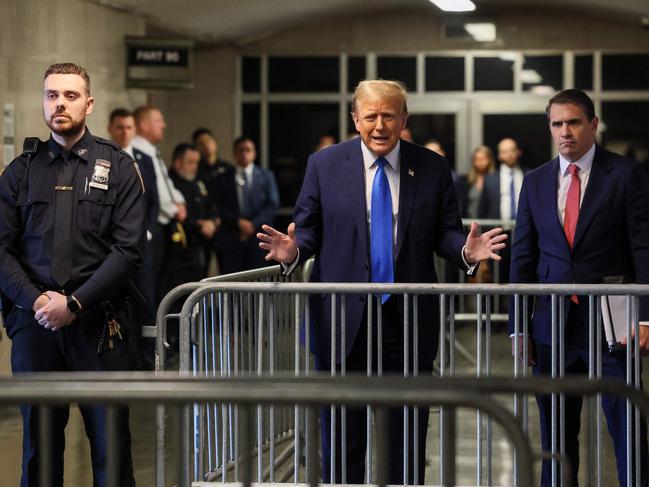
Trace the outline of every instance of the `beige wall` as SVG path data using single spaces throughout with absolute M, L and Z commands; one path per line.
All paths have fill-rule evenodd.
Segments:
M 231 142 L 235 136 L 235 100 L 237 52 L 229 47 L 220 49 L 196 49 L 194 73 L 195 89 L 190 91 L 160 91 L 151 93 L 149 99 L 150 103 L 160 108 L 165 116 L 167 127 L 164 140 L 161 146 L 161 152 L 169 165 L 173 148 L 179 142 L 190 141 L 193 130 L 198 127 L 207 127 L 212 130 L 220 144 L 219 149 L 220 155 L 226 159 L 231 160 Z
M 0 18 L 4 20 L 0 33 L 0 108 L 6 103 L 15 104 L 16 134 L 16 153 L 20 151 L 25 136 L 40 136 L 43 140 L 49 133 L 43 122 L 41 103 L 42 75 L 50 63 L 69 61 L 80 64 L 88 70 L 91 80 L 91 93 L 96 98 L 95 110 L 87 122 L 92 132 L 105 137 L 108 113 L 114 108 L 121 105 L 129 107 L 146 101 L 145 91 L 129 90 L 124 88 L 125 68 L 123 37 L 127 35 L 143 35 L 145 31 L 145 21 L 139 18 L 81 0 L 1 0 L 0 5 Z
M 70 61 L 84 66 L 89 72 L 91 80 L 91 91 L 96 100 L 95 109 L 87 122 L 92 132 L 105 137 L 108 113 L 119 104 L 129 107 L 145 102 L 146 94 L 142 91 L 124 89 L 125 67 L 123 41 L 124 35 L 143 35 L 145 31 L 145 21 L 132 16 L 80 0 L 0 0 L 0 17 L 2 24 L 0 31 L 0 109 L 7 103 L 13 103 L 15 108 L 15 125 L 16 155 L 21 151 L 23 138 L 27 136 L 39 136 L 42 140 L 48 137 L 49 133 L 43 121 L 41 104 L 42 76 L 48 65 L 55 62 Z M 8 372 L 10 341 L 4 336 L 0 343 L 0 372 Z

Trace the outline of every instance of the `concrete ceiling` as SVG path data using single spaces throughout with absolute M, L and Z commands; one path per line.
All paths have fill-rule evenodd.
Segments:
M 145 17 L 150 25 L 172 31 L 211 44 L 244 44 L 250 41 L 264 38 L 282 29 L 301 24 L 314 22 L 329 17 L 338 17 L 342 14 L 353 15 L 400 9 L 429 9 L 442 13 L 427 0 L 184 0 L 93 0 L 97 3 L 133 13 Z M 649 24 L 649 0 L 474 0 L 477 6 L 476 14 L 492 15 L 515 8 L 537 8 L 544 11 L 553 10 L 573 11 L 578 10 L 594 16 L 602 16 L 639 25 L 644 18 Z

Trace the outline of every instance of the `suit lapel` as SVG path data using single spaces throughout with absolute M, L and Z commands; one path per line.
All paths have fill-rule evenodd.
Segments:
M 409 221 L 412 211 L 416 187 L 414 164 L 411 157 L 408 144 L 401 141 L 400 168 L 400 182 L 397 231 L 397 238 L 394 259 L 397 260 L 404 240 Z
M 367 248 L 367 254 L 369 255 L 367 212 L 364 166 L 363 158 L 359 139 L 353 145 L 344 163 L 345 169 L 343 176 L 345 183 L 342 187 L 344 191 L 343 195 L 348 202 L 350 211 L 353 216 L 361 244 Z
M 580 210 L 574 239 L 573 250 L 577 247 L 581 239 L 584 235 L 611 186 L 612 180 L 610 173 L 612 166 L 610 162 L 602 157 L 601 148 L 597 146 L 596 151 L 586 189 Z
M 558 206 L 558 176 L 560 168 L 559 158 L 555 158 L 548 167 L 548 172 L 547 179 L 549 180 L 549 184 L 544 185 L 544 189 L 547 188 L 547 191 L 542 189 L 543 201 L 548 202 L 549 207 L 548 211 L 543 213 L 548 218 L 552 221 L 550 227 L 560 235 L 559 240 L 565 242 L 565 250 L 568 255 L 570 252 L 570 248 L 562 225 L 559 217 Z

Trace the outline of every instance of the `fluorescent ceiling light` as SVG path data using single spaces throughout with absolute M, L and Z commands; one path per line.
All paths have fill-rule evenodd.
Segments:
M 556 93 L 556 89 L 553 87 L 549 85 L 536 85 L 538 86 L 533 86 L 530 90 L 531 93 L 536 95 L 551 96 Z
M 543 79 L 539 73 L 535 70 L 531 69 L 525 69 L 520 71 L 520 80 L 524 83 L 533 84 L 537 84 L 541 83 Z
M 483 22 L 479 23 L 465 23 L 464 26 L 465 30 L 478 42 L 492 42 L 496 40 L 496 27 L 494 23 L 488 22 Z
M 476 7 L 472 0 L 429 0 L 439 8 L 444 11 L 451 12 L 465 12 L 474 11 Z

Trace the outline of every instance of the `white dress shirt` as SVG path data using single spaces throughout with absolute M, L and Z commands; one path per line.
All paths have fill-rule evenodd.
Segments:
M 156 185 L 158 192 L 160 211 L 158 218 L 158 222 L 162 225 L 168 224 L 175 216 L 178 210 L 176 204 L 184 204 L 185 202 L 183 195 L 175 187 L 168 174 L 167 168 L 163 161 L 158 157 L 158 151 L 156 147 L 143 137 L 136 135 L 133 140 L 133 147 L 141 151 L 152 158 L 156 179 Z
M 565 211 L 567 196 L 571 181 L 571 175 L 567 167 L 572 163 L 560 155 L 559 160 L 558 185 L 557 199 L 558 217 L 563 227 L 564 221 Z M 572 162 L 580 168 L 577 174 L 580 181 L 580 199 L 579 203 L 581 207 L 591 171 L 595 153 L 595 143 L 580 159 Z
M 511 213 L 511 198 L 510 187 L 512 178 L 514 179 L 515 199 L 514 203 L 516 208 L 518 207 L 518 199 L 519 197 L 524 175 L 522 169 L 518 166 L 512 168 L 502 163 L 499 170 L 500 184 L 500 214 L 502 220 L 509 220 L 513 219 Z
M 398 216 L 399 210 L 400 166 L 400 141 L 398 141 L 394 149 L 384 157 L 388 163 L 384 167 L 385 173 L 389 184 L 392 203 L 393 223 L 392 227 L 393 233 L 393 249 L 396 245 Z M 371 233 L 371 212 L 372 192 L 374 179 L 378 170 L 378 165 L 376 161 L 379 157 L 371 152 L 369 148 L 361 141 L 361 145 L 364 167 L 366 203 L 366 210 L 369 236 Z
M 245 208 L 245 191 L 252 191 L 254 163 L 250 163 L 245 169 L 239 166 L 236 166 L 236 187 L 240 214 L 246 214 L 250 212 L 251 208 Z

